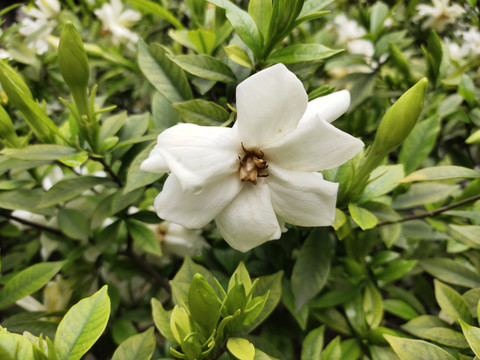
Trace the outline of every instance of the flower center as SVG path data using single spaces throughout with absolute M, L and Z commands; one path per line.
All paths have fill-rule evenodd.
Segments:
M 241 143 L 242 148 L 244 152 L 243 158 L 239 154 L 240 164 L 239 172 L 241 181 L 249 181 L 256 185 L 258 177 L 267 177 L 269 173 L 263 174 L 259 174 L 260 171 L 267 168 L 268 166 L 267 162 L 263 159 L 265 154 L 260 150 L 256 149 L 248 149 L 244 147 L 243 143 Z

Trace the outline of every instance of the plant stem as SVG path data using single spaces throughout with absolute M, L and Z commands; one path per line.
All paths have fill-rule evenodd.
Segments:
M 10 213 L 2 209 L 0 209 L 0 216 L 13 220 L 22 224 L 30 226 L 37 229 L 49 232 L 53 234 L 61 236 L 66 236 L 58 229 L 54 228 L 41 224 L 40 224 L 27 220 L 14 216 Z
M 410 215 L 395 221 L 381 221 L 377 223 L 377 226 L 381 226 L 386 225 L 403 222 L 417 219 L 421 219 L 429 217 L 433 217 L 447 211 L 452 209 L 458 207 L 465 205 L 480 199 L 480 194 L 475 196 L 471 197 L 449 205 L 441 207 L 437 209 L 418 214 Z

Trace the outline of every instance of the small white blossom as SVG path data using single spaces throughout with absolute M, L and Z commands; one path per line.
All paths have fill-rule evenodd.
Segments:
M 362 27 L 354 20 L 348 19 L 345 15 L 341 14 L 341 15 L 336 16 L 333 22 L 335 24 L 338 36 L 337 41 L 341 44 L 345 44 L 346 50 L 352 54 L 359 54 L 364 56 L 368 58 L 372 57 L 374 53 L 374 47 L 371 41 L 360 38 L 366 35 L 366 30 Z
M 449 5 L 449 0 L 432 0 L 433 6 L 422 4 L 417 5 L 415 9 L 419 12 L 414 18 L 414 20 L 418 20 L 424 18 L 426 18 L 422 25 L 422 28 L 430 28 L 435 30 L 441 32 L 450 24 L 455 23 L 456 19 L 463 15 L 465 12 L 464 8 L 457 4 Z
M 128 29 L 141 19 L 141 15 L 139 12 L 130 9 L 124 10 L 121 0 L 111 0 L 111 2 L 103 4 L 101 8 L 94 11 L 95 14 L 102 22 L 104 29 L 112 34 L 112 40 L 115 45 L 126 42 L 129 43 L 135 43 L 140 38 L 137 34 Z
M 338 184 L 326 181 L 317 171 L 336 167 L 353 157 L 363 146 L 363 142 L 339 130 L 330 124 L 349 108 L 350 98 L 348 91 L 341 91 L 308 102 L 308 97 L 300 80 L 282 64 L 277 64 L 252 76 L 237 86 L 237 120 L 233 128 L 221 127 L 204 127 L 192 124 L 178 124 L 159 134 L 157 144 L 141 167 L 145 172 L 171 172 L 154 204 L 159 217 L 192 229 L 202 228 L 214 219 L 221 234 L 232 247 L 241 251 L 247 251 L 267 241 L 280 238 L 284 222 L 301 226 L 325 226 L 333 224 Z
M 37 0 L 35 3 L 36 7 L 22 7 L 22 10 L 26 17 L 21 18 L 19 32 L 21 35 L 25 36 L 28 47 L 34 49 L 37 54 L 42 55 L 48 50 L 49 46 L 48 39 L 56 25 L 55 17 L 57 16 L 61 9 L 60 4 L 57 0 Z
M 180 225 L 166 221 L 164 221 L 158 225 L 149 226 L 154 232 L 158 240 L 160 241 L 162 249 L 162 257 L 169 257 L 171 254 L 179 257 L 196 256 L 200 255 L 203 248 L 209 247 L 209 245 L 198 230 L 188 229 Z
M 454 41 L 446 39 L 446 42 L 449 52 L 451 59 L 458 61 L 470 57 L 474 57 L 480 54 L 480 31 L 474 27 L 470 27 L 467 31 L 459 31 L 455 32 L 456 40 Z

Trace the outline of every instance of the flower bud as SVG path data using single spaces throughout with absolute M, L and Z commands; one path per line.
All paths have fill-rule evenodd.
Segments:
M 371 151 L 378 153 L 384 156 L 391 152 L 403 142 L 409 134 L 415 125 L 423 107 L 428 81 L 426 78 L 422 78 L 421 80 L 401 96 L 385 114 L 377 130 L 374 142 Z
M 26 84 L 18 73 L 6 63 L 0 60 L 0 83 L 5 92 L 6 93 L 11 104 L 21 112 L 29 126 L 33 131 L 40 141 L 47 142 L 53 142 L 54 137 L 52 133 L 59 134 L 58 129 L 51 119 L 46 115 L 44 109 L 34 101 L 33 97 Z
M 88 59 L 80 35 L 73 24 L 69 22 L 65 25 L 61 34 L 58 52 L 58 60 L 61 74 L 73 94 L 77 91 L 83 91 L 87 88 L 89 76 L 89 68 Z

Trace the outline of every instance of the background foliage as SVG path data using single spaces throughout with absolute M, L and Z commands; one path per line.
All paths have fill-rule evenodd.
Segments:
M 472 359 L 480 356 L 479 302 L 480 298 L 480 146 L 480 62 L 479 5 L 476 0 L 450 2 L 463 10 L 457 16 L 451 8 L 437 18 L 424 13 L 420 5 L 432 6 L 431 1 L 254 0 L 130 1 L 126 8 L 137 11 L 102 22 L 100 1 L 62 1 L 57 9 L 47 0 L 22 7 L 15 5 L 2 10 L 0 78 L 0 237 L 1 241 L 0 352 L 1 359 L 79 359 L 86 354 L 97 359 L 203 358 L 212 359 L 383 359 Z M 143 172 L 139 169 L 161 131 L 179 122 L 229 127 L 235 120 L 235 86 L 253 73 L 276 63 L 284 63 L 302 80 L 311 100 L 346 87 L 352 95 L 350 110 L 334 124 L 382 152 L 375 159 L 368 149 L 341 167 L 324 173 L 326 179 L 340 183 L 335 224 L 329 228 L 299 228 L 290 226 L 281 238 L 243 254 L 228 247 L 212 224 L 197 232 L 161 222 L 152 209 L 153 199 L 162 187 L 165 176 Z M 422 112 L 419 86 L 400 98 L 414 84 L 425 88 L 429 80 Z

